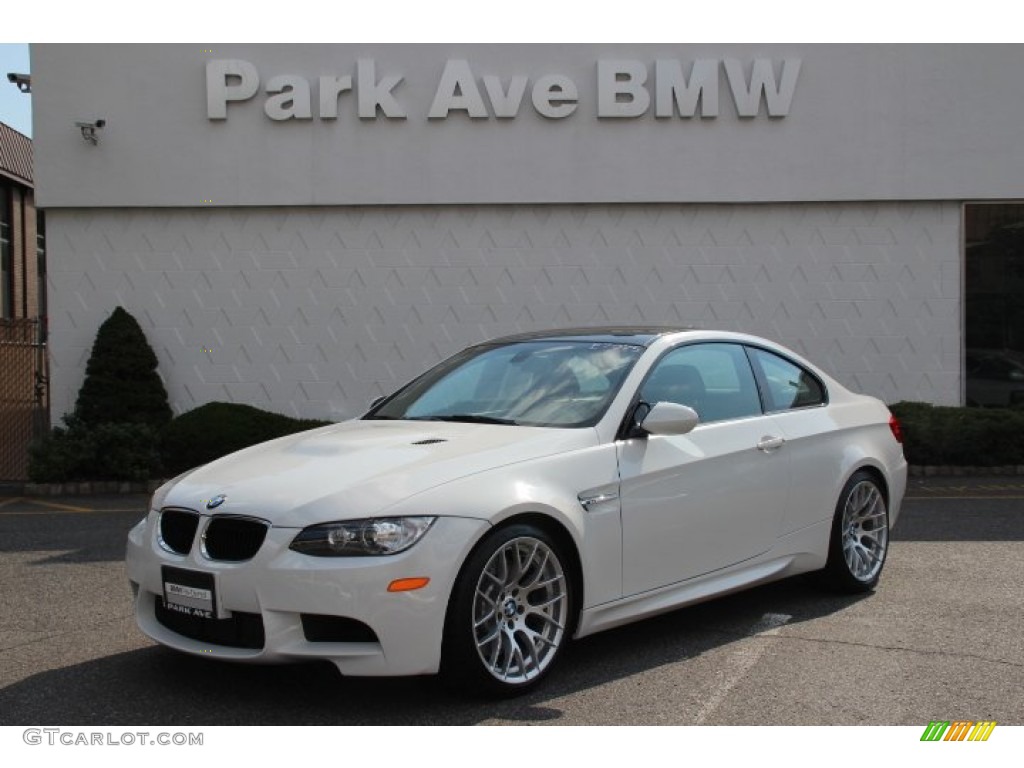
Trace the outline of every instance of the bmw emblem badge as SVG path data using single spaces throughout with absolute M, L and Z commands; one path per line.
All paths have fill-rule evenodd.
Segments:
M 214 509 L 222 505 L 226 499 L 226 494 L 219 494 L 209 500 L 206 504 L 206 508 L 210 510 Z

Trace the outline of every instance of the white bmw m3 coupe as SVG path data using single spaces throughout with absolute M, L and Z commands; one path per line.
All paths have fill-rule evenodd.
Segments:
M 259 444 L 192 470 L 166 483 L 153 496 L 148 514 L 128 535 L 127 565 L 139 628 L 157 642 L 189 653 L 251 663 L 326 658 L 345 675 L 413 675 L 437 673 L 465 687 L 503 695 L 528 690 L 543 679 L 572 639 L 767 581 L 813 570 L 842 591 L 870 591 L 879 580 L 907 482 L 899 426 L 882 401 L 852 393 L 802 357 L 768 340 L 736 333 L 655 328 L 599 328 L 524 334 L 479 344 L 442 362 L 353 420 Z

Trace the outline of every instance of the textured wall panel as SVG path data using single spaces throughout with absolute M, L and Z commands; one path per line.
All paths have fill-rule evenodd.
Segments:
M 663 44 L 443 44 L 429 45 L 192 44 L 32 45 L 34 171 L 39 202 L 45 208 L 524 203 L 713 202 L 1011 199 L 1020 197 L 1024 155 L 1018 148 L 1024 116 L 1024 45 Z M 698 117 L 655 117 L 654 103 L 635 118 L 600 117 L 598 61 L 633 60 L 646 70 L 645 87 L 656 103 L 658 87 L 669 82 L 657 74 L 656 60 L 676 62 L 688 73 L 695 59 L 717 61 L 718 77 L 707 83 Z M 461 109 L 439 119 L 427 118 L 447 60 L 468 60 L 477 88 L 488 74 L 506 85 L 517 75 L 531 83 L 514 118 L 471 118 Z M 319 117 L 318 77 L 355 75 L 355 92 L 361 92 L 358 59 L 373 59 L 377 78 L 403 76 L 393 95 L 406 112 L 405 120 L 358 114 L 355 93 L 340 96 L 336 119 Z M 788 115 L 769 118 L 764 96 L 755 116 L 740 117 L 730 84 L 746 90 L 756 60 L 771 65 L 780 80 L 784 61 L 802 61 Z M 258 95 L 227 106 L 226 119 L 210 119 L 205 107 L 207 63 L 228 58 L 249 61 L 259 72 Z M 271 77 L 299 76 L 311 84 L 311 119 L 272 120 L 263 109 Z M 550 73 L 568 76 L 578 90 L 577 109 L 563 120 L 544 117 L 532 106 L 534 85 Z M 478 226 L 453 234 L 459 248 L 524 246 L 520 228 L 515 224 L 492 229 Z M 409 233 L 401 228 L 343 237 L 347 248 L 403 249 Z M 529 241 L 534 245 L 598 246 L 587 227 Z M 106 118 L 96 146 L 83 141 L 73 122 Z M 750 233 L 725 223 L 709 231 L 719 246 Z M 818 234 L 831 243 L 846 244 L 845 221 L 832 221 Z M 269 251 L 290 251 L 291 229 L 267 244 Z M 724 59 L 737 59 L 746 73 L 734 81 Z M 446 247 L 442 242 L 416 233 L 422 248 Z M 705 111 L 710 94 L 717 94 L 717 116 Z M 621 246 L 622 241 L 601 231 L 607 246 Z M 704 245 L 703 232 L 684 242 Z
M 195 210 L 54 210 L 48 214 L 53 418 L 72 408 L 97 327 L 119 303 L 136 316 L 154 348 L 176 413 L 212 400 L 243 402 L 293 415 L 339 419 L 359 413 L 371 398 L 390 391 L 437 360 L 472 342 L 515 331 L 590 324 L 685 324 L 763 334 L 801 351 L 853 388 L 890 401 L 916 399 L 951 404 L 960 399 L 960 215 L 957 203 L 791 204 L 787 205 L 434 207 Z

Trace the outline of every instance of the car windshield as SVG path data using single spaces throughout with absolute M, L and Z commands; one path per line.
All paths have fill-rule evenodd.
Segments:
M 364 419 L 432 420 L 551 427 L 592 427 L 601 418 L 624 379 L 644 350 L 642 346 L 620 343 L 554 340 L 533 340 L 473 347 L 441 363 L 374 408 Z

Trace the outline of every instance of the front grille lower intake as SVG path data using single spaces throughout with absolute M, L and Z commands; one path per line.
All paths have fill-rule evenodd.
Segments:
M 160 540 L 163 546 L 170 551 L 183 555 L 189 554 L 199 522 L 199 515 L 193 512 L 175 509 L 167 509 L 160 512 L 159 529 Z
M 266 538 L 268 524 L 264 521 L 253 518 L 234 516 L 214 516 L 208 522 L 203 535 L 204 554 L 210 559 L 223 561 L 236 562 L 248 560 L 255 556 Z
M 368 625 L 355 619 L 340 616 L 311 614 L 301 614 L 301 621 L 305 638 L 309 642 L 339 642 L 343 643 L 364 642 L 379 642 L 377 635 Z
M 235 612 L 227 619 L 210 619 L 183 614 L 169 610 L 164 606 L 162 597 L 156 595 L 154 609 L 155 617 L 160 624 L 175 633 L 205 643 L 229 647 L 260 650 L 264 647 L 265 637 L 263 622 L 260 614 Z

